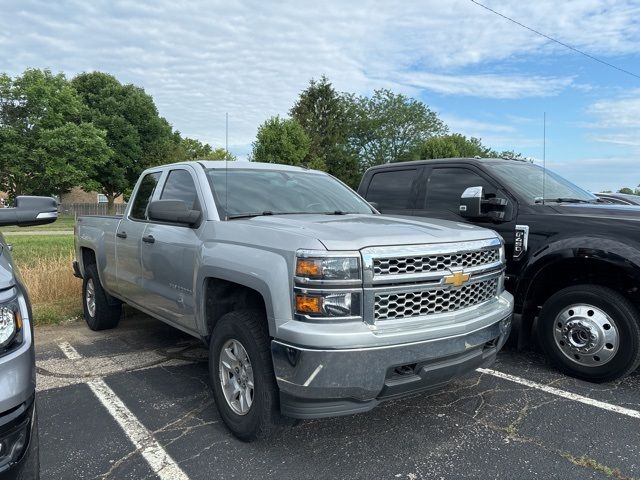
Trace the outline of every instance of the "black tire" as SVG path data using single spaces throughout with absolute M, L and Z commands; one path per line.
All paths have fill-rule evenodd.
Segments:
M 263 312 L 252 310 L 243 310 L 226 313 L 217 323 L 212 334 L 209 351 L 209 370 L 215 402 L 222 419 L 231 432 L 239 439 L 246 442 L 268 438 L 278 426 L 283 424 L 279 409 L 279 392 L 274 375 L 266 317 Z M 246 352 L 252 368 L 254 385 L 253 394 L 253 401 L 247 413 L 243 415 L 234 412 L 224 395 L 220 379 L 220 354 L 225 344 L 231 339 L 239 341 Z
M 625 376 L 637 369 L 640 364 L 640 315 L 637 308 L 625 297 L 612 289 L 595 285 L 578 285 L 563 289 L 552 296 L 543 305 L 538 322 L 538 337 L 545 354 L 555 366 L 566 374 L 585 380 L 598 383 L 611 381 Z M 562 324 L 556 324 L 559 315 L 573 305 L 591 305 L 605 313 L 613 322 L 617 330 L 618 345 L 614 355 L 604 365 L 582 365 L 565 354 L 554 338 L 555 327 L 561 328 Z M 593 356 L 597 361 L 600 357 Z M 582 358 L 578 354 L 577 359 Z
M 115 328 L 119 323 L 122 313 L 122 304 L 118 301 L 112 298 L 103 288 L 100 281 L 96 265 L 92 264 L 85 267 L 82 294 L 83 311 L 85 320 L 90 329 L 96 331 Z M 87 290 L 89 284 L 93 284 L 95 306 L 95 310 L 92 314 L 88 305 Z

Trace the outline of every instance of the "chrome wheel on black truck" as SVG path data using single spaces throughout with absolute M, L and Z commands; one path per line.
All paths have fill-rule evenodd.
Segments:
M 565 373 L 583 379 L 596 382 L 607 382 L 624 376 L 635 370 L 640 364 L 640 314 L 635 306 L 621 294 L 609 288 L 592 285 L 578 285 L 561 290 L 549 298 L 545 303 L 540 314 L 539 323 L 539 335 L 543 349 L 552 362 Z

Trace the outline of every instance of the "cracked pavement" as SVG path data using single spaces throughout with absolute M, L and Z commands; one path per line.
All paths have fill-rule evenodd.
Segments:
M 439 390 L 384 403 L 370 413 L 306 422 L 284 430 L 268 441 L 246 444 L 231 436 L 217 414 L 209 386 L 206 349 L 196 340 L 160 322 L 140 314 L 130 314 L 113 331 L 91 332 L 82 322 L 36 329 L 38 400 L 42 479 L 154 479 L 158 476 L 86 384 L 90 378 L 103 378 L 105 382 L 191 479 L 236 478 L 344 478 L 437 479 L 484 478 L 640 479 L 640 421 L 488 375 L 476 372 Z M 580 395 L 632 409 L 640 409 L 640 373 L 610 384 L 597 385 L 565 377 L 547 366 L 539 353 L 506 350 L 499 355 L 496 370 Z M 68 341 L 83 357 L 77 360 L 68 360 L 57 345 Z

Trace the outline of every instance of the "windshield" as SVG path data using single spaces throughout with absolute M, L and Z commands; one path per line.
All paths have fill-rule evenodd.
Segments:
M 554 201 L 596 202 L 598 198 L 558 175 L 548 170 L 545 171 L 542 167 L 526 162 L 513 162 L 495 164 L 487 163 L 488 167 L 503 181 L 531 203 L 541 203 L 543 199 L 550 202 Z M 543 191 L 543 175 L 544 179 L 544 194 Z
M 209 169 L 207 173 L 215 196 L 223 216 L 228 217 L 273 214 L 323 213 L 328 214 L 363 213 L 369 214 L 373 212 L 368 204 L 347 187 L 329 175 L 300 171 L 245 169 L 231 168 L 226 173 L 224 169 Z

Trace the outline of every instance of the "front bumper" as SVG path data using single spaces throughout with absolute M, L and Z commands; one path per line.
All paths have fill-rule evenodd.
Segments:
M 0 480 L 35 480 L 39 478 L 39 448 L 37 424 L 37 417 L 34 396 L 28 401 L 13 409 L 0 415 L 0 443 L 2 450 L 0 454 Z M 15 454 L 9 459 L 5 459 L 2 454 L 15 448 Z M 16 445 L 18 441 L 22 442 L 22 446 Z M 20 437 L 21 433 L 25 437 Z
M 271 344 L 274 369 L 280 392 L 281 412 L 287 416 L 304 419 L 328 417 L 367 411 L 376 406 L 380 401 L 440 386 L 477 368 L 490 365 L 508 338 L 511 327 L 511 312 L 498 321 L 474 331 L 455 336 L 379 347 L 339 349 L 316 349 L 297 346 L 274 340 Z

